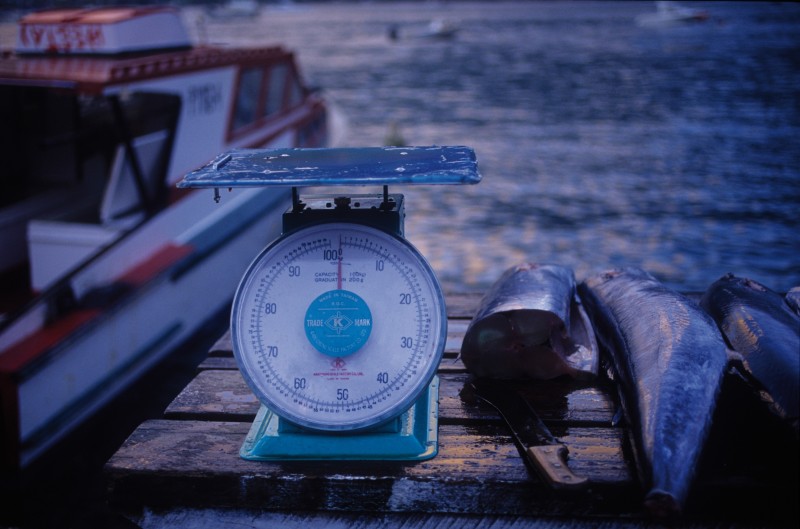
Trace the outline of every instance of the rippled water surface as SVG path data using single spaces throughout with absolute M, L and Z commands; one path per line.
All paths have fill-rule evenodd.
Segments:
M 485 289 L 509 266 L 525 261 L 554 262 L 573 267 L 579 280 L 597 270 L 624 265 L 638 265 L 682 290 L 702 290 L 727 271 L 755 278 L 780 291 L 800 283 L 800 5 L 787 3 L 692 3 L 709 11 L 709 22 L 686 26 L 640 27 L 635 16 L 656 10 L 653 2 L 511 2 L 444 2 L 395 4 L 297 4 L 286 8 L 267 7 L 256 20 L 207 21 L 192 31 L 210 41 L 250 45 L 265 42 L 282 43 L 296 50 L 307 81 L 322 88 L 347 122 L 346 145 L 383 145 L 394 123 L 407 145 L 468 145 L 475 149 L 484 180 L 477 186 L 396 189 L 407 196 L 407 236 L 431 261 L 446 289 Z M 461 28 L 455 39 L 443 42 L 416 38 L 433 19 L 449 19 Z M 388 40 L 387 29 L 397 23 L 401 39 Z M 196 20 L 199 10 L 188 11 L 188 19 Z

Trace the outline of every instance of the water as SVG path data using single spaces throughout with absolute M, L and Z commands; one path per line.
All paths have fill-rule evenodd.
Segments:
M 691 3 L 693 8 L 706 8 L 712 19 L 703 24 L 658 28 L 637 26 L 635 16 L 656 10 L 653 2 L 445 2 L 441 3 L 300 4 L 266 8 L 256 20 L 210 21 L 192 31 L 210 41 L 244 45 L 268 42 L 282 43 L 295 50 L 307 81 L 322 88 L 348 123 L 344 145 L 383 145 L 394 122 L 408 145 L 468 145 L 475 149 L 484 181 L 477 186 L 397 189 L 407 194 L 407 236 L 430 260 L 446 289 L 484 290 L 508 267 L 524 261 L 553 262 L 573 267 L 578 278 L 613 266 L 640 265 L 673 287 L 700 291 L 726 272 L 748 276 L 781 291 L 800 284 L 800 6 L 796 4 Z M 454 40 L 435 42 L 410 37 L 438 18 L 450 19 L 462 28 Z M 401 40 L 391 43 L 386 34 L 390 24 L 399 24 Z M 189 10 L 190 20 L 201 11 Z

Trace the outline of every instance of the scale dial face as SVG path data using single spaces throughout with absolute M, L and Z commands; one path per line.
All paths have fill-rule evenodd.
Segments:
M 440 363 L 446 337 L 446 313 L 441 289 L 430 266 L 410 242 L 372 227 L 349 223 L 316 224 L 285 235 L 261 252 L 245 274 L 234 297 L 231 326 L 234 355 L 245 379 L 260 401 L 280 416 L 301 426 L 325 431 L 359 430 L 381 424 L 406 411 L 426 388 Z

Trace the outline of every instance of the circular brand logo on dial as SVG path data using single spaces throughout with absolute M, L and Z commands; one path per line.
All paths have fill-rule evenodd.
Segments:
M 367 341 L 370 335 L 372 327 L 372 319 L 370 310 L 365 301 L 355 293 L 345 290 L 331 290 L 317 297 L 310 305 L 306 312 L 304 324 L 305 332 L 309 341 L 319 352 L 334 357 L 341 357 L 349 355 L 359 350 Z

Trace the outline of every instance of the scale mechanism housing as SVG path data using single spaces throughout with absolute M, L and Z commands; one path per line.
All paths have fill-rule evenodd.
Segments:
M 340 195 L 332 198 L 328 195 L 308 196 L 301 200 L 293 187 L 293 206 L 283 214 L 283 233 L 285 234 L 312 224 L 337 221 L 364 224 L 399 236 L 404 238 L 404 194 L 388 194 L 388 186 L 384 186 L 385 190 L 383 195 L 358 194 Z
M 431 267 L 404 237 L 405 202 L 403 194 L 389 194 L 388 185 L 449 184 L 476 184 L 481 180 L 473 150 L 467 147 L 373 147 L 316 149 L 237 149 L 221 155 L 204 167 L 189 174 L 177 185 L 183 188 L 213 188 L 218 201 L 220 188 L 273 186 L 292 188 L 292 205 L 283 215 L 283 234 L 257 257 L 242 279 L 233 301 L 231 330 L 234 353 L 242 375 L 262 404 L 239 453 L 243 459 L 259 461 L 306 460 L 390 460 L 413 461 L 430 459 L 438 453 L 438 378 L 436 372 L 448 334 L 444 297 Z M 335 371 L 350 364 L 378 370 L 377 381 L 386 383 L 362 397 L 360 380 L 350 387 L 345 383 L 331 383 L 341 402 L 320 400 L 305 386 L 331 380 L 368 379 L 373 373 Z M 411 286 L 400 294 L 400 304 L 414 305 L 411 319 L 391 312 L 412 309 L 390 308 L 390 301 L 375 297 L 384 285 L 378 271 L 356 272 L 367 261 L 383 272 L 383 259 L 401 280 L 386 276 L 388 281 L 406 281 Z M 317 293 L 323 286 L 281 285 L 307 272 L 309 255 L 336 255 L 315 261 L 319 274 L 338 284 L 336 289 Z M 298 188 L 312 186 L 382 186 L 382 194 L 337 193 L 300 198 Z M 315 365 L 314 378 L 307 379 L 296 365 L 290 369 L 292 355 Z M 388 353 L 407 363 L 396 379 L 388 380 L 390 371 Z M 264 323 L 264 306 L 267 314 L 292 313 L 289 320 L 276 319 L 272 327 Z M 352 274 L 366 276 L 371 289 L 361 291 L 371 301 L 367 304 L 357 293 L 360 279 Z M 393 332 L 401 333 L 402 347 L 387 337 Z M 319 330 L 322 322 L 336 321 L 335 326 Z M 350 278 L 343 277 L 343 266 L 351 266 Z M 312 301 L 282 300 L 318 296 Z M 393 326 L 418 326 L 398 331 Z M 306 337 L 295 321 L 302 320 Z M 364 329 L 341 331 L 361 324 Z M 331 373 L 325 373 L 324 362 L 329 362 Z M 338 249 L 331 243 L 338 232 Z M 397 353 L 398 346 L 414 352 Z M 297 307 L 308 307 L 304 317 Z M 335 273 L 324 265 L 339 267 Z M 358 392 L 351 405 L 347 399 Z

